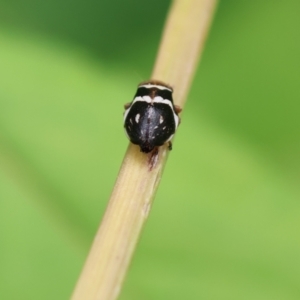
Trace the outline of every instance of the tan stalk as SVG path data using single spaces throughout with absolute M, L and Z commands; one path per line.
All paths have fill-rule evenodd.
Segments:
M 128 148 L 110 199 L 100 227 L 97 233 L 82 272 L 72 296 L 72 300 L 88 300 L 92 299 L 107 300 L 116 299 L 120 291 L 122 283 L 142 229 L 149 213 L 156 190 L 161 178 L 162 172 L 169 152 L 166 146 L 160 147 L 157 155 L 152 162 L 154 165 L 152 169 L 148 161 L 152 155 L 141 153 L 138 146 L 130 144 Z M 173 2 L 167 21 L 154 69 L 152 79 L 160 80 L 173 86 L 175 103 L 183 108 L 197 64 L 212 18 L 216 4 L 216 0 L 178 0 Z

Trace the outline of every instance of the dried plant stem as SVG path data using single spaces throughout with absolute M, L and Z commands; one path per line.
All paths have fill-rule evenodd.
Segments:
M 96 235 L 87 260 L 72 297 L 73 300 L 91 299 L 108 300 L 116 299 L 118 295 L 132 255 L 144 223 L 147 218 L 166 160 L 168 151 L 166 147 L 160 147 L 154 168 L 150 171 L 149 164 L 149 155 L 141 153 L 138 146 L 130 144 L 126 154 L 101 225 Z M 183 107 L 188 91 L 209 27 L 217 0 L 176 0 L 173 4 L 167 21 L 152 78 L 166 82 L 174 87 L 174 97 L 176 104 Z

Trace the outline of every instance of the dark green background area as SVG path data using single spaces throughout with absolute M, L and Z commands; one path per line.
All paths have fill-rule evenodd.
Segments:
M 161 299 L 255 299 L 272 300 L 300 299 L 300 138 L 300 38 L 300 1 L 232 1 L 220 2 L 182 119 L 153 208 L 139 244 L 121 294 L 120 300 Z M 149 78 L 169 5 L 169 1 L 72 1 L 0 0 L 0 281 L 0 299 L 69 299 L 109 197 L 128 143 L 122 128 L 123 104 L 131 100 L 138 83 Z

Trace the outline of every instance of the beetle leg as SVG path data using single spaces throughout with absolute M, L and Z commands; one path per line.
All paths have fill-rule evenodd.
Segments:
M 125 110 L 126 109 L 127 109 L 131 106 L 131 102 L 127 103 L 124 105 Z
M 181 112 L 182 110 L 182 108 L 180 106 L 176 105 L 174 105 L 175 111 L 177 114 Z

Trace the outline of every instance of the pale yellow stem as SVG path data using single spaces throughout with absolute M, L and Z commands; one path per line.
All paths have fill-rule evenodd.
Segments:
M 141 153 L 138 146 L 130 144 L 128 148 L 102 222 L 96 235 L 91 249 L 80 277 L 78 281 L 72 297 L 73 300 L 112 300 L 117 298 L 132 255 L 144 223 L 148 216 L 155 193 L 160 180 L 167 156 L 168 150 L 166 146 L 160 147 L 158 155 L 153 158 L 158 160 L 153 162 L 153 169 L 149 160 L 152 155 Z M 199 59 L 214 11 L 216 0 L 176 0 L 173 4 L 168 17 L 154 70 L 151 78 L 160 80 L 173 86 L 175 103 L 183 108 L 189 88 Z

